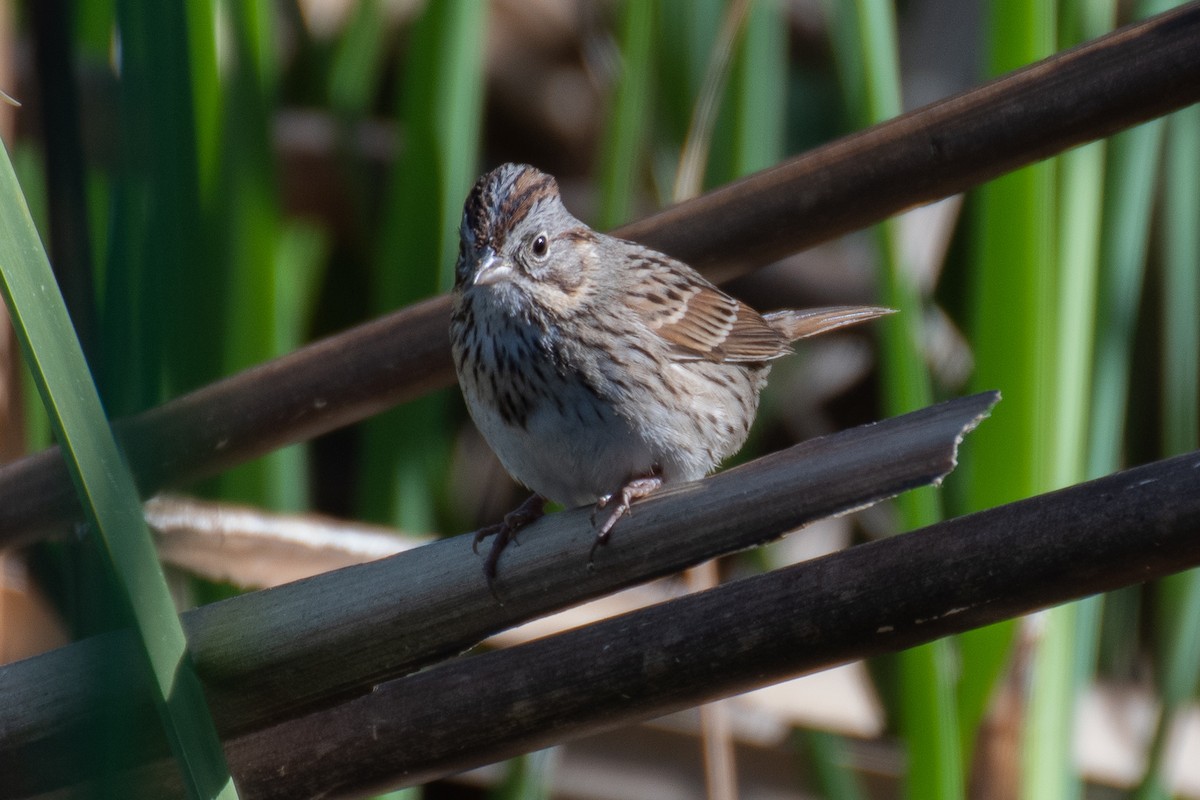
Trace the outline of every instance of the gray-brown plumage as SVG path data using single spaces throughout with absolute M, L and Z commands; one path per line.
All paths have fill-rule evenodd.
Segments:
M 619 498 L 597 530 L 601 542 L 632 501 L 666 483 L 699 479 L 743 446 L 772 360 L 791 352 L 791 341 L 890 313 L 880 307 L 840 307 L 761 314 L 717 288 L 687 265 L 640 245 L 595 232 L 566 211 L 553 178 L 527 165 L 506 164 L 481 177 L 465 202 L 450 335 L 459 381 L 473 420 L 509 473 L 539 496 L 571 507 Z M 520 515 L 480 534 L 501 533 L 486 565 L 490 576 L 514 525 L 536 516 L 537 503 L 525 505 Z

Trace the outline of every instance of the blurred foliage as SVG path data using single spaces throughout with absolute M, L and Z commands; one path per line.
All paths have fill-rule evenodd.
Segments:
M 718 0 L 630 0 L 608 4 L 440 2 L 204 0 L 88 1 L 54 22 L 70 57 L 37 78 L 42 92 L 77 99 L 80 127 L 30 126 L 11 148 L 22 185 L 63 287 L 89 287 L 67 297 L 81 337 L 110 415 L 133 412 L 450 286 L 461 200 L 478 173 L 505 160 L 527 160 L 559 176 L 569 207 L 606 229 L 667 203 L 727 7 Z M 969 194 L 946 259 L 919 280 L 905 246 L 913 220 L 894 221 L 813 255 L 823 266 L 791 282 L 777 304 L 867 300 L 851 266 L 875 269 L 878 299 L 904 311 L 878 324 L 878 381 L 853 376 L 838 399 L 781 397 L 819 352 L 818 342 L 778 369 L 752 441 L 760 449 L 786 444 L 800 406 L 826 415 L 811 430 L 898 413 L 968 389 L 930 353 L 965 344 L 974 367 L 968 388 L 999 388 L 1005 401 L 970 440 L 945 492 L 920 492 L 896 504 L 889 533 L 908 531 L 951 513 L 981 509 L 1197 446 L 1200 327 L 1198 115 L 1192 109 L 1003 177 Z M 1121 21 L 1112 2 L 829 2 L 816 14 L 811 4 L 756 0 L 737 39 L 719 98 L 703 186 L 719 185 L 831 138 L 898 114 L 912 98 L 967 86 L 1102 33 Z M 1083 787 L 1070 765 L 1071 724 L 1077 691 L 1096 675 L 1126 680 L 1137 662 L 1154 663 L 1168 720 L 1195 691 L 1200 635 L 1200 581 L 1186 574 L 1151 590 L 1133 589 L 1048 614 L 1029 663 L 1013 663 L 1014 621 L 875 663 L 890 723 L 911 757 L 905 785 L 908 797 L 963 797 L 983 725 L 999 681 L 1030 675 L 1021 764 L 1027 797 L 1077 797 Z M 307 509 L 450 534 L 498 517 L 518 496 L 491 462 L 480 463 L 457 392 L 437 393 L 370 422 L 235 469 L 202 487 L 211 496 L 278 509 Z M 857 797 L 836 737 L 813 733 L 800 750 L 825 792 Z M 513 766 L 506 796 L 536 796 L 554 769 L 549 757 Z M 1160 797 L 1161 734 L 1140 794 Z M 77 219 L 74 247 L 61 251 L 50 220 Z M 44 445 L 48 423 L 30 402 L 28 442 Z M 38 40 L 55 33 L 29 15 L 16 35 Z M 1141 17 L 1170 4 L 1147 0 L 1130 12 Z

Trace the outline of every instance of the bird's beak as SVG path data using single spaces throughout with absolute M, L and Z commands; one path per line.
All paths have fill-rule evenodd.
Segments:
M 513 271 L 511 265 L 505 260 L 501 258 L 489 247 L 485 250 L 479 266 L 474 276 L 473 285 L 490 285 L 507 279 L 511 276 Z

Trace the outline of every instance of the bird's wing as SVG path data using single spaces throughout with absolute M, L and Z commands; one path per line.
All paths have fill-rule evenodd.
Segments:
M 707 360 L 715 362 L 753 362 L 773 359 L 790 352 L 787 340 L 753 309 L 716 288 L 690 269 L 665 259 L 654 266 L 662 267 L 643 272 L 637 284 L 627 296 L 627 301 L 645 322 L 650 329 L 669 343 L 672 357 L 678 360 Z

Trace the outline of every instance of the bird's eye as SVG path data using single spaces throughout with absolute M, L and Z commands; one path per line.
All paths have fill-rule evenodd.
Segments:
M 540 234 L 533 239 L 530 245 L 530 249 L 533 256 L 540 259 L 546 257 L 548 250 L 548 240 L 546 234 Z

